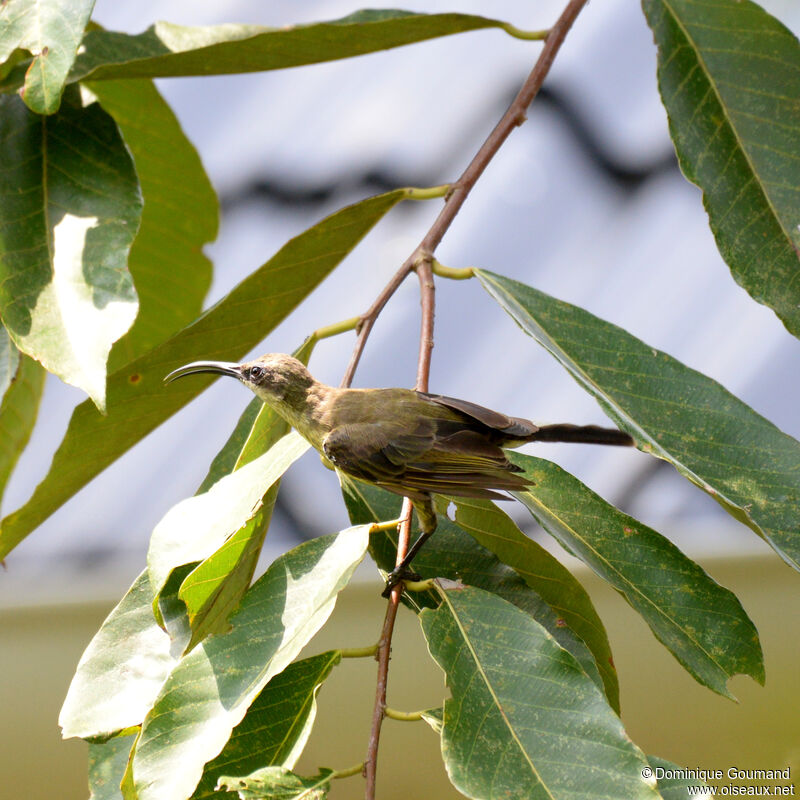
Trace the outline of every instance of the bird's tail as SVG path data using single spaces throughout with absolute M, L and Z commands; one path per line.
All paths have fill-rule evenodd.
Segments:
M 529 436 L 527 440 L 532 441 L 578 443 L 596 444 L 618 446 L 634 446 L 635 442 L 630 435 L 614 428 L 604 428 L 596 425 L 552 424 L 539 427 L 537 431 Z

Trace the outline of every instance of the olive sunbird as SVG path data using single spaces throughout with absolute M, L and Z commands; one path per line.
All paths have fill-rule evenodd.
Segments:
M 530 481 L 518 474 L 523 471 L 507 459 L 502 447 L 514 448 L 535 441 L 566 442 L 629 446 L 635 443 L 629 435 L 618 430 L 589 425 L 553 424 L 539 427 L 525 418 L 511 417 L 463 400 L 401 388 L 366 389 L 336 388 L 317 382 L 300 361 L 286 354 L 272 353 L 242 364 L 199 360 L 181 367 L 166 376 L 165 383 L 194 373 L 214 373 L 237 378 L 292 426 L 330 463 L 347 475 L 410 498 L 417 513 L 423 533 L 391 575 L 386 590 L 408 575 L 408 565 L 437 525 L 431 494 L 494 499 L 507 499 L 497 491 L 524 490 Z

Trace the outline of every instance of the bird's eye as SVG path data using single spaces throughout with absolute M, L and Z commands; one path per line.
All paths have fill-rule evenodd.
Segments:
M 262 376 L 264 372 L 263 368 L 259 366 L 252 366 L 248 371 L 248 375 L 249 379 L 255 381 L 259 380 Z

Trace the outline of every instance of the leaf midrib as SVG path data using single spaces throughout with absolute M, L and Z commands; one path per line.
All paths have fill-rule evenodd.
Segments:
M 476 671 L 478 672 L 500 715 L 514 741 L 523 755 L 530 768 L 549 798 L 555 799 L 519 738 L 500 701 L 494 690 L 488 677 L 482 666 L 481 660 L 472 645 L 469 637 L 453 607 L 446 592 L 441 591 L 442 600 L 447 603 L 451 616 L 459 630 L 465 645 L 472 656 Z
M 663 610 L 634 584 L 629 581 L 621 572 L 598 551 L 592 545 L 589 540 L 582 536 L 553 510 L 540 501 L 531 492 L 524 492 L 546 514 L 554 519 L 564 528 L 569 531 L 580 541 L 616 576 L 649 606 L 650 606 L 672 626 L 685 636 L 707 657 L 709 661 L 720 669 L 725 675 L 729 675 L 728 671 L 710 654 L 702 644 L 698 641 L 674 619 Z M 723 682 L 723 690 L 726 691 L 725 682 Z
M 793 242 L 786 231 L 771 199 L 763 187 L 759 172 L 755 168 L 751 157 L 736 127 L 733 123 L 729 110 L 721 95 L 696 41 L 682 21 L 669 0 L 660 0 L 683 35 L 690 45 L 699 65 L 703 72 L 716 98 L 721 109 L 727 126 L 739 146 L 739 150 L 747 163 L 750 173 L 759 191 L 770 210 L 772 217 L 777 224 L 788 244 L 794 248 Z
M 648 453 L 672 464 L 694 483 L 708 493 L 709 482 L 699 476 L 680 459 L 672 455 L 631 418 L 629 414 L 619 406 L 615 398 L 603 391 L 589 375 L 579 365 L 577 361 L 570 356 L 542 329 L 532 313 L 523 307 L 517 300 L 485 273 L 483 273 L 496 289 L 505 297 L 507 302 L 519 311 L 521 316 L 530 318 L 539 330 L 540 334 L 538 338 L 551 353 L 572 373 L 587 385 L 593 394 L 614 410 L 649 446 Z M 772 540 L 768 530 L 753 518 L 747 510 L 724 493 L 714 486 L 714 498 L 719 499 L 740 511 L 765 538 Z

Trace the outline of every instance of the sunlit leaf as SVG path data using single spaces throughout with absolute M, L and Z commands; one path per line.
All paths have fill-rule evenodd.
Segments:
M 16 98 L 2 98 L 2 133 L 7 145 L 0 150 L 0 177 L 5 197 L 3 235 L 0 239 L 0 271 L 6 282 L 0 295 L 6 324 L 22 348 L 68 380 L 84 387 L 101 402 L 105 391 L 105 358 L 111 341 L 128 327 L 136 311 L 135 294 L 123 265 L 137 223 L 141 205 L 132 166 L 112 120 L 94 103 L 84 108 L 76 92 L 71 93 L 61 112 L 48 120 L 29 113 Z
M 244 718 L 233 731 L 229 740 L 222 752 L 205 766 L 202 778 L 191 800 L 224 800 L 230 796 L 214 789 L 220 776 L 225 774 L 246 775 L 258 769 L 271 765 L 293 768 L 309 737 L 316 715 L 316 696 L 321 686 L 341 657 L 339 651 L 329 651 L 291 664 L 281 673 L 272 678 L 249 708 Z
M 229 792 L 236 792 L 241 800 L 261 800 L 265 798 L 269 800 L 323 800 L 327 797 L 334 771 L 328 768 L 322 768 L 316 776 L 305 778 L 297 775 L 284 767 L 272 766 L 263 768 L 243 777 L 224 776 L 219 779 L 219 787 Z
M 251 581 L 270 522 L 280 483 L 276 481 L 264 496 L 258 511 L 217 550 L 196 566 L 185 578 L 180 586 L 179 597 L 185 608 L 193 632 L 186 646 L 190 648 L 209 634 L 226 630 L 226 619 L 236 607 Z M 198 492 L 204 492 L 223 476 L 238 470 L 263 454 L 289 432 L 289 426 L 271 407 L 254 398 L 247 406 L 230 437 L 215 458 Z M 294 354 L 306 363 L 312 348 L 304 343 Z
M 212 460 L 209 470 L 198 490 L 198 494 L 206 491 L 223 476 L 230 474 L 240 465 L 249 461 L 243 461 L 243 452 L 257 429 L 263 430 L 263 436 L 277 440 L 288 433 L 289 427 L 283 419 L 257 397 L 253 397 L 244 410 L 225 444 Z
M 141 224 L 130 252 L 128 263 L 139 299 L 139 312 L 131 329 L 112 349 L 108 367 L 111 372 L 160 343 L 199 316 L 212 276 L 211 262 L 202 252 L 203 245 L 216 239 L 218 223 L 218 201 L 195 148 L 185 135 L 176 117 L 150 80 L 98 82 L 89 86 L 103 107 L 114 119 L 133 156 L 144 200 Z
M 179 653 L 170 653 L 170 638 L 157 624 L 152 611 L 154 591 L 146 570 L 137 579 L 97 632 L 80 660 L 59 717 L 64 737 L 105 737 L 141 723 L 154 701 L 164 681 L 177 660 Z
M 227 619 L 236 608 L 251 582 L 269 525 L 280 484 L 277 480 L 265 494 L 258 509 L 252 517 L 248 520 L 215 551 L 193 569 L 182 582 L 178 596 L 185 606 L 192 631 L 187 647 L 190 648 L 210 634 L 224 632 L 227 628 Z
M 138 441 L 194 398 L 212 382 L 204 375 L 163 386 L 163 377 L 176 367 L 198 359 L 238 360 L 259 342 L 329 274 L 383 215 L 404 198 L 427 195 L 408 189 L 400 189 L 347 206 L 288 242 L 276 255 L 191 324 L 164 343 L 108 376 L 108 414 L 104 417 L 87 402 L 78 406 L 46 477 L 23 507 L 4 519 L 0 528 L 0 559 L 10 552 L 21 540 L 84 485 Z
M 141 217 L 141 197 L 133 164 L 113 119 L 95 102 L 84 102 L 76 87 L 66 93 L 60 111 L 49 118 L 33 114 L 17 96 L 0 96 L 0 250 L 0 315 L 17 347 L 69 383 L 83 389 L 102 410 L 106 399 L 106 361 L 112 344 L 132 326 L 138 305 L 133 283 L 125 263 Z
M 141 722 L 182 651 L 208 632 L 204 627 L 192 637 L 190 618 L 194 623 L 199 613 L 201 622 L 227 618 L 246 589 L 252 573 L 242 587 L 222 591 L 219 585 L 209 587 L 189 580 L 205 573 L 190 562 L 182 570 L 160 563 L 153 568 L 157 578 L 163 585 L 152 584 L 149 572 L 141 575 L 95 636 L 81 660 L 62 710 L 61 721 L 65 736 L 105 736 Z M 262 519 L 263 506 L 253 513 L 263 493 L 298 450 L 304 450 L 306 445 L 293 435 L 266 458 L 234 481 L 220 477 L 216 490 L 184 501 L 173 509 L 157 527 L 153 559 L 164 559 L 167 551 L 184 553 L 176 561 L 200 562 L 203 547 L 214 547 L 212 533 L 221 517 L 254 514 L 245 526 Z M 154 601 L 158 603 L 159 616 L 169 636 L 157 625 L 153 610 Z M 214 499 L 223 507 L 208 510 Z M 181 550 L 181 535 L 186 538 L 187 550 Z M 195 520 L 193 528 L 180 528 L 182 523 L 190 524 Z M 188 585 L 193 591 L 178 595 Z M 201 566 L 217 563 L 205 560 Z M 219 540 L 225 550 L 224 535 Z
M 757 631 L 733 593 L 720 586 L 695 563 L 663 536 L 610 505 L 578 480 L 552 462 L 515 453 L 508 456 L 533 483 L 526 491 L 513 493 L 529 510 L 536 520 L 569 551 L 582 560 L 623 595 L 648 624 L 655 635 L 699 682 L 728 697 L 727 680 L 735 674 L 746 674 L 763 684 L 764 678 L 763 658 Z
M 255 396 L 243 412 L 230 436 L 213 460 L 207 474 L 197 492 L 204 492 L 224 475 L 229 474 L 261 455 L 289 431 L 289 426 L 281 416 Z M 307 341 L 291 354 L 307 365 L 312 348 Z
M 596 800 L 600 797 L 627 799 L 658 798 L 654 780 L 647 780 L 641 775 L 648 762 L 627 736 L 618 717 L 608 705 L 602 691 L 589 679 L 571 655 L 561 647 L 532 618 L 498 596 L 470 587 L 440 591 L 442 602 L 438 610 L 425 609 L 419 616 L 431 653 L 445 673 L 451 697 L 445 701 L 441 751 L 452 784 L 468 797 L 529 800 Z
M 16 49 L 28 50 L 33 56 L 33 60 L 26 65 L 22 97 L 27 105 L 34 111 L 41 114 L 51 114 L 58 109 L 67 75 L 75 60 L 77 51 L 94 4 L 94 0 L 71 0 L 65 3 L 61 0 L 4 0 L 0 9 L 0 62 L 5 61 Z
M 185 564 L 202 561 L 225 545 L 226 541 L 255 516 L 259 516 L 262 498 L 289 466 L 309 448 L 308 443 L 293 431 L 259 458 L 229 475 L 222 478 L 206 492 L 181 501 L 169 511 L 154 529 L 148 553 L 148 569 L 152 585 L 157 596 L 173 569 Z M 190 592 L 191 599 L 199 604 L 192 609 L 196 614 L 203 601 Z
M 486 28 L 500 28 L 518 33 L 506 23 L 478 16 L 450 13 L 429 15 L 406 11 L 388 9 L 360 11 L 339 20 L 279 28 L 232 24 L 204 27 L 187 27 L 159 21 L 141 34 L 133 35 L 104 31 L 91 31 L 84 39 L 84 48 L 70 76 L 70 80 L 119 78 L 225 74 L 279 69 L 352 57 L 439 37 Z M 8 83 L 6 90 L 14 87 L 14 83 Z
M 555 611 L 559 621 L 565 623 L 590 649 L 602 678 L 606 693 L 612 707 L 619 711 L 619 685 L 605 628 L 587 592 L 567 568 L 539 544 L 525 535 L 508 515 L 490 501 L 468 498 L 456 498 L 455 521 L 482 545 L 492 552 L 505 564 L 513 568 L 543 599 Z M 564 642 L 559 641 L 566 649 L 570 649 Z
M 643 0 L 643 7 L 658 46 L 658 74 L 661 97 L 669 115 L 670 130 L 684 175 L 703 189 L 703 199 L 717 244 L 734 277 L 756 300 L 771 307 L 793 334 L 800 337 L 800 163 L 797 133 L 800 129 L 800 42 L 787 28 L 758 5 L 748 0 L 715 0 L 714 4 L 689 0 Z
M 627 333 L 579 308 L 553 298 L 523 284 L 483 270 L 475 270 L 482 284 L 526 332 L 538 340 L 600 404 L 614 421 L 635 438 L 640 448 L 672 463 L 682 475 L 711 495 L 731 514 L 764 537 L 789 564 L 800 570 L 800 445 L 714 381 Z
M 145 721 L 132 763 L 132 775 L 139 800 L 184 800 L 192 795 L 202 775 L 204 764 L 219 754 L 263 687 L 290 663 L 331 614 L 338 592 L 345 586 L 366 551 L 369 526 L 357 526 L 335 535 L 322 537 L 306 542 L 277 559 L 245 595 L 237 612 L 230 618 L 231 631 L 205 639 L 178 663 L 170 675 Z

